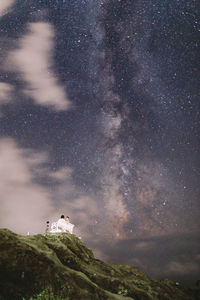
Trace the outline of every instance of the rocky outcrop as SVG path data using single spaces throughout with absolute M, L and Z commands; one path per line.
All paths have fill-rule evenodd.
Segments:
M 153 280 L 133 266 L 112 264 L 95 259 L 92 252 L 79 238 L 74 235 L 64 233 L 53 235 L 42 235 L 26 236 L 18 235 L 6 229 L 0 229 L 0 300 L 37 299 L 53 299 L 84 300 L 129 300 L 158 299 L 165 300 L 178 299 L 182 300 L 197 299 L 199 290 L 186 289 L 179 284 L 166 279 L 161 281 Z

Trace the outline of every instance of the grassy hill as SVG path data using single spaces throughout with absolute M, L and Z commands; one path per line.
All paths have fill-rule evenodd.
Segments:
M 163 300 L 180 299 L 180 300 L 199 299 L 199 292 L 198 288 L 194 289 L 185 288 L 178 284 L 167 279 L 158 281 L 150 278 L 133 266 L 108 263 L 95 259 L 91 250 L 76 236 L 65 233 L 53 235 L 48 234 L 44 235 L 24 236 L 16 234 L 6 229 L 0 229 L 0 300 L 37 299 L 55 299 L 59 300 L 63 299 L 74 300 L 128 300 L 159 299 Z

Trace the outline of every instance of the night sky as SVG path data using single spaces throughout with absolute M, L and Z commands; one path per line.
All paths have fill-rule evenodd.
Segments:
M 157 280 L 165 277 L 188 284 L 194 283 L 200 276 L 200 180 L 200 118 L 199 114 L 200 82 L 200 0 L 0 0 L 0 7 L 0 227 L 6 227 L 18 233 L 27 234 L 44 233 L 47 220 L 54 222 L 63 214 L 70 216 L 70 220 L 75 226 L 75 233 L 94 250 L 95 256 L 109 262 L 133 264 Z

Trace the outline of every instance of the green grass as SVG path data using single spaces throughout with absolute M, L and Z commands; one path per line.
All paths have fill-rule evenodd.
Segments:
M 46 289 L 44 290 L 37 295 L 32 297 L 28 299 L 23 297 L 22 300 L 71 300 L 68 298 L 62 298 L 58 296 L 55 296 L 51 290 L 50 289 Z

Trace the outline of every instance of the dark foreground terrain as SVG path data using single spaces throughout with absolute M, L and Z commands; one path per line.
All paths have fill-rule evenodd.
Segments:
M 104 262 L 94 258 L 92 251 L 78 238 L 74 235 L 67 234 L 26 236 L 18 235 L 6 229 L 0 229 L 0 300 L 31 299 L 55 299 L 59 300 L 63 299 L 74 300 L 107 300 L 116 299 L 120 300 L 136 299 L 140 300 L 145 299 L 162 299 L 160 300 L 175 299 L 185 300 L 194 299 L 200 299 L 199 287 L 191 289 L 182 287 L 179 283 L 173 282 L 167 279 L 161 280 L 153 280 L 133 266 L 112 264 Z

